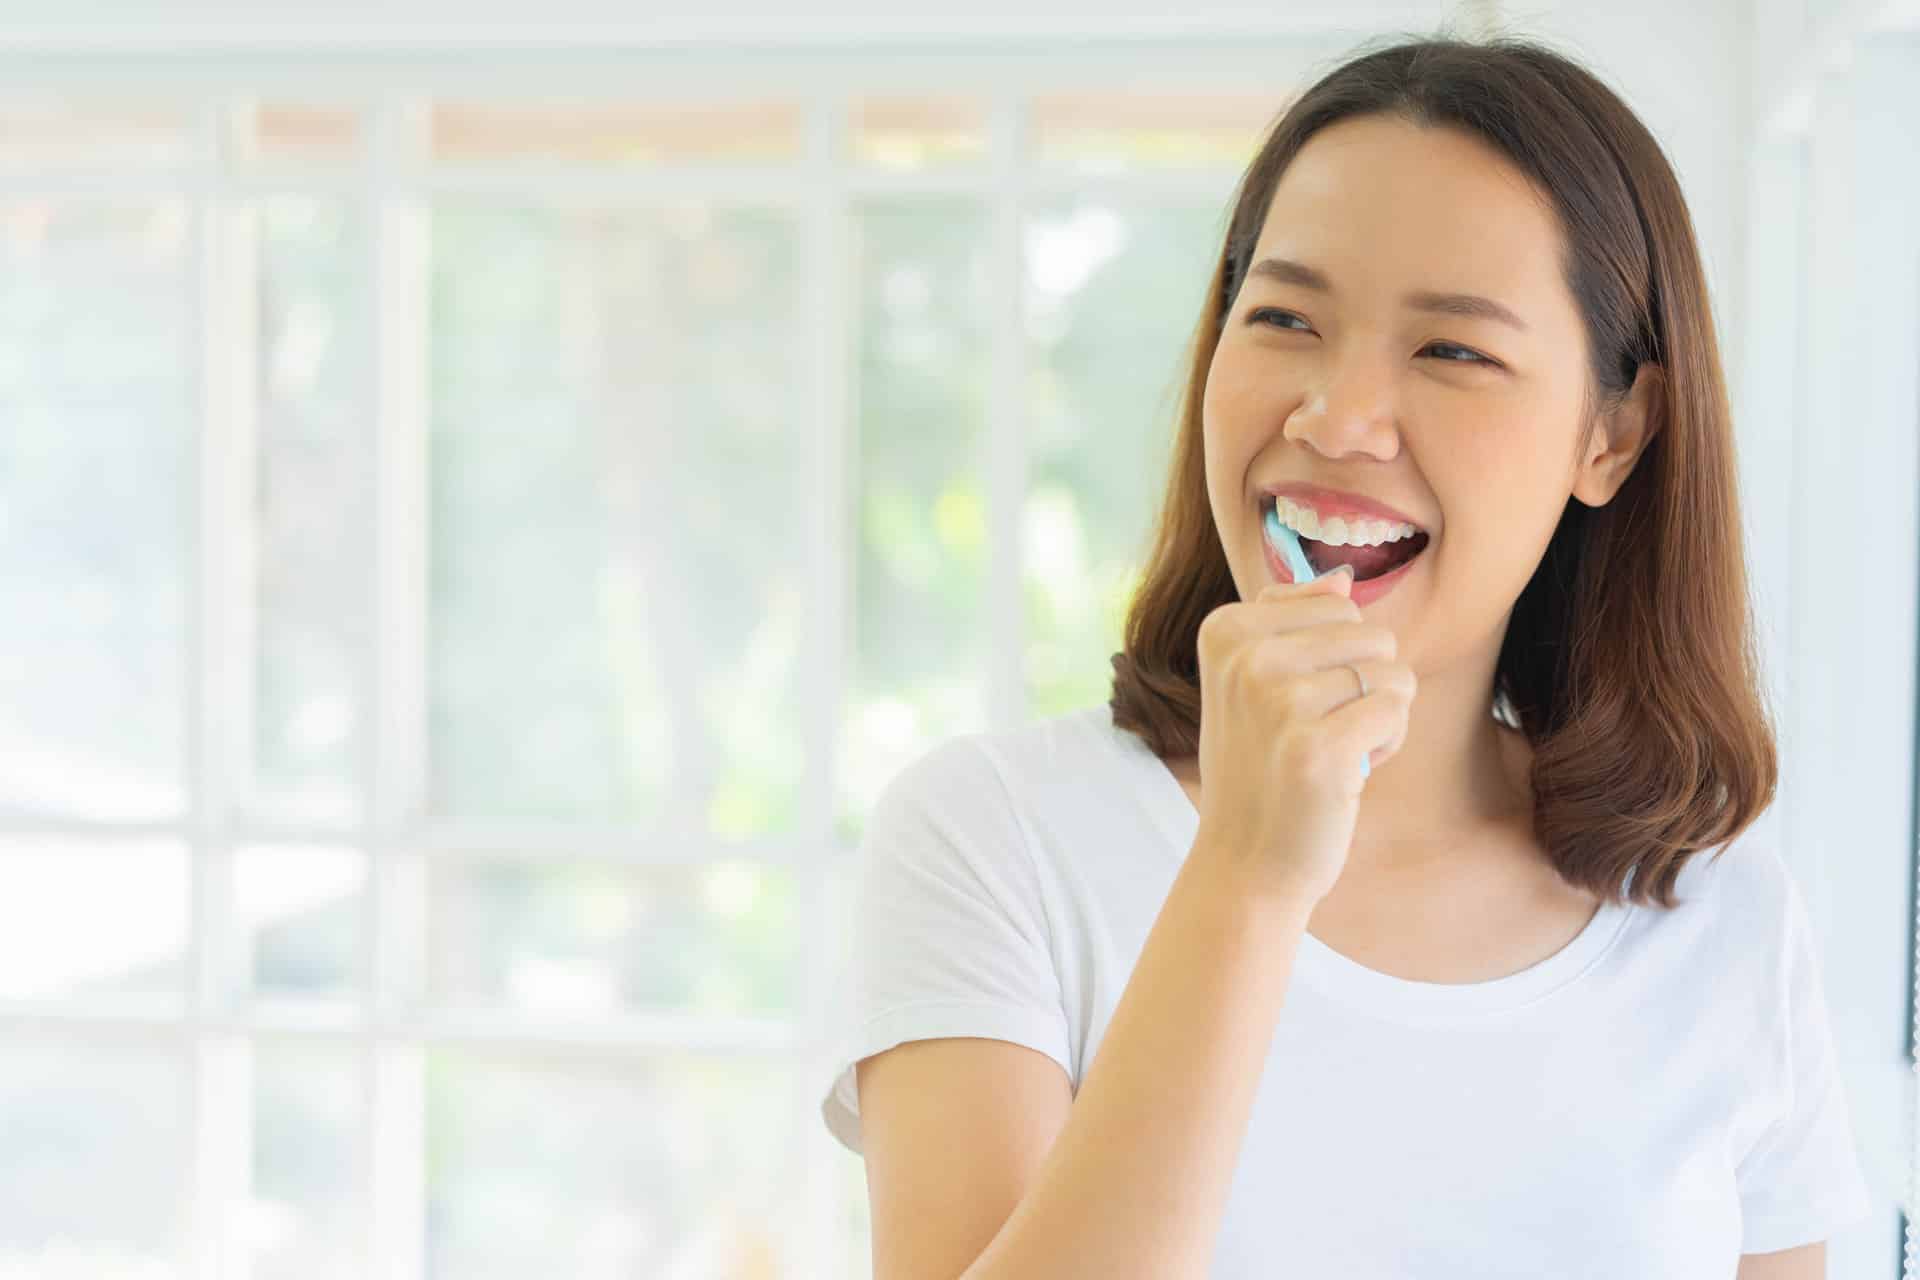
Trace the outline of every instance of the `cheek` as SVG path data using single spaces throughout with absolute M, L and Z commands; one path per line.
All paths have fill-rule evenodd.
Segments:
M 1230 499 L 1245 487 L 1246 470 L 1258 448 L 1265 415 L 1259 396 L 1259 384 L 1244 360 L 1237 360 L 1225 346 L 1217 351 L 1204 388 L 1202 400 L 1203 449 L 1210 495 L 1218 502 L 1223 497 Z
M 1443 519 L 1440 562 L 1452 573 L 1465 573 L 1476 585 L 1464 590 L 1516 594 L 1528 581 L 1565 507 L 1568 490 L 1558 447 L 1529 420 L 1484 419 L 1448 433 L 1448 448 L 1422 450 L 1422 465 L 1441 500 Z
M 1520 544 L 1528 544 L 1544 514 L 1549 532 L 1563 509 L 1568 490 L 1568 475 L 1556 423 L 1549 415 L 1525 416 L 1502 413 L 1483 417 L 1448 433 L 1448 445 L 1432 463 L 1446 474 L 1434 478 L 1451 517 L 1470 513 L 1477 526 L 1489 526 Z
M 1225 432 L 1231 434 L 1252 430 L 1272 405 L 1274 385 L 1270 372 L 1263 369 L 1258 353 L 1230 341 L 1223 341 L 1216 350 L 1210 366 L 1203 397 L 1203 412 Z

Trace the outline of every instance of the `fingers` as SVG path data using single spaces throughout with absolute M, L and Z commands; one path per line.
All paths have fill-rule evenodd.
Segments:
M 1410 667 L 1394 661 L 1354 663 L 1365 678 L 1368 692 L 1361 697 L 1353 672 L 1341 667 L 1332 672 L 1315 673 L 1314 682 L 1330 677 L 1345 680 L 1345 696 L 1328 695 L 1336 703 L 1325 714 L 1319 727 L 1328 750 L 1342 760 L 1378 751 L 1382 761 L 1398 750 L 1404 739 L 1411 703 L 1417 691 L 1417 679 Z
M 1400 671 L 1410 676 L 1411 670 L 1396 661 L 1391 633 L 1383 637 L 1363 624 L 1342 624 L 1317 631 L 1268 637 L 1247 655 L 1243 686 L 1262 691 L 1282 716 L 1313 721 L 1363 695 L 1355 671 L 1366 680 L 1367 694 L 1401 680 Z
M 1369 692 L 1411 681 L 1411 669 L 1397 662 L 1397 637 L 1389 627 L 1367 621 L 1345 592 L 1344 573 L 1303 583 L 1270 583 L 1251 601 L 1220 606 L 1202 620 L 1197 646 L 1203 674 L 1227 700 L 1259 699 L 1277 724 L 1310 724 L 1361 696 L 1350 664 L 1366 675 Z
M 1320 577 L 1306 583 L 1270 583 L 1250 601 L 1226 603 L 1213 609 L 1203 618 L 1196 637 L 1196 647 L 1203 666 L 1217 665 L 1226 655 L 1239 649 L 1258 634 L 1311 627 L 1339 621 L 1359 622 L 1364 616 L 1338 583 L 1349 576 L 1345 573 Z
M 1278 683 L 1290 677 L 1308 675 L 1347 663 L 1394 660 L 1397 656 L 1397 637 L 1391 629 L 1370 622 L 1341 619 L 1252 635 L 1241 651 L 1248 675 L 1260 683 Z
M 1340 621 L 1360 622 L 1365 619 L 1359 608 L 1343 593 L 1320 585 L 1325 579 L 1296 587 L 1291 584 L 1276 584 L 1264 590 L 1252 602 L 1228 609 L 1246 618 L 1251 629 L 1269 631 L 1319 625 Z
M 1255 602 L 1278 599 L 1296 598 L 1303 595 L 1318 594 L 1336 595 L 1345 598 L 1349 596 L 1353 579 L 1352 568 L 1343 566 L 1342 571 L 1324 575 L 1306 582 L 1294 583 L 1271 582 L 1256 593 Z

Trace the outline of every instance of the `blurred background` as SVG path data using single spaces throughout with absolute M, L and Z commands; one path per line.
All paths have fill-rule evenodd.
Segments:
M 896 770 L 940 738 L 1100 703 L 1168 460 L 1179 371 L 1239 174 L 1263 128 L 1312 80 L 1381 34 L 1533 35 L 1585 60 L 1643 115 L 1681 172 L 1706 260 L 1737 414 L 1751 560 L 1784 756 L 1774 823 L 1811 908 L 1876 1217 L 1829 1246 L 1834 1277 L 1913 1278 L 1916 607 L 1920 549 L 1920 4 L 1750 0 L 1494 3 L 1149 4 L 787 5 L 725 0 L 671 10 L 582 0 L 288 4 L 0 4 L 0 1278 L 764 1280 L 869 1276 L 864 1171 L 818 1116 L 835 1049 L 824 1030 L 846 944 L 848 869 L 868 803 Z

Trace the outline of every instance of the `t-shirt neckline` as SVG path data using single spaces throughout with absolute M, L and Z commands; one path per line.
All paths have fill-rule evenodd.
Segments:
M 1294 977 L 1341 1005 L 1401 1022 L 1438 1024 L 1515 1011 L 1567 986 L 1589 970 L 1618 939 L 1634 911 L 1633 904 L 1604 901 L 1579 934 L 1558 951 L 1522 971 L 1477 983 L 1434 983 L 1403 978 L 1366 967 L 1306 932 L 1295 958 Z M 1173 772 L 1132 732 L 1113 726 L 1108 707 L 1094 709 L 1100 729 L 1115 738 L 1144 777 L 1143 799 L 1175 862 L 1183 862 L 1198 830 L 1199 814 Z

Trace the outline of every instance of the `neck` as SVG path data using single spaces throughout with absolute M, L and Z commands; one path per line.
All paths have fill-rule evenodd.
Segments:
M 1521 735 L 1493 718 L 1491 705 L 1492 654 L 1484 662 L 1423 676 L 1411 707 L 1405 741 L 1392 758 L 1373 767 L 1365 782 L 1349 863 L 1372 871 L 1412 870 L 1453 854 L 1462 840 L 1477 839 L 1494 829 L 1524 836 L 1531 830 L 1532 798 L 1526 782 L 1526 762 L 1531 756 Z

